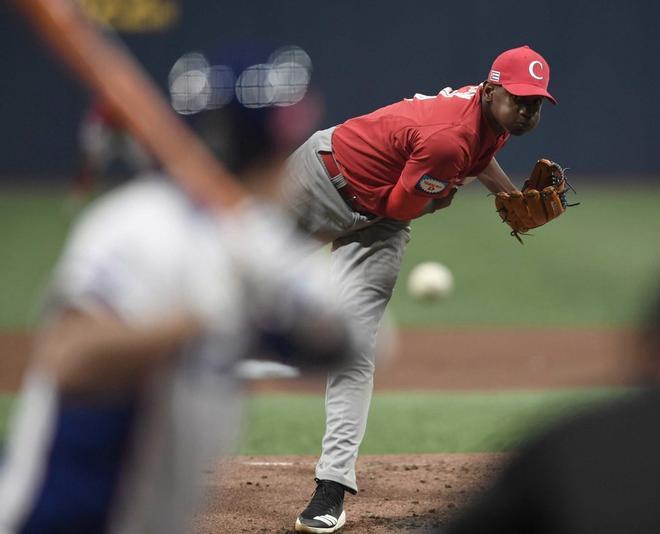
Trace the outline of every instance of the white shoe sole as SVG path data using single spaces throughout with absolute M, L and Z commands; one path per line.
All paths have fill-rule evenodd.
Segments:
M 295 525 L 295 532 L 303 532 L 315 534 L 319 534 L 332 533 L 337 531 L 343 527 L 345 523 L 346 519 L 345 511 L 342 511 L 341 515 L 339 516 L 337 524 L 335 526 L 321 527 L 313 527 L 305 525 L 300 522 L 300 518 L 297 518 Z

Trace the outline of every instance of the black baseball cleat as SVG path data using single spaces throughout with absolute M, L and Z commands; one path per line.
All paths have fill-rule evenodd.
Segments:
M 317 480 L 317 486 L 309 504 L 296 520 L 295 527 L 295 532 L 318 533 L 332 533 L 338 531 L 345 523 L 345 513 L 343 509 L 344 495 L 345 490 L 344 486 L 336 482 L 327 480 Z

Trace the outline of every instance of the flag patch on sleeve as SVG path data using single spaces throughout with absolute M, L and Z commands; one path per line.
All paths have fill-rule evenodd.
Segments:
M 443 181 L 433 177 L 425 173 L 418 181 L 415 188 L 420 191 L 429 194 L 436 194 L 441 192 L 448 186 L 448 182 Z

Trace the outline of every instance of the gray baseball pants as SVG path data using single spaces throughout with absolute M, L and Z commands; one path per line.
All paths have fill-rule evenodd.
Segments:
M 348 206 L 336 190 L 318 156 L 318 151 L 331 151 L 331 139 L 333 128 L 314 133 L 289 159 L 284 193 L 285 202 L 304 230 L 326 242 L 332 242 L 331 262 L 332 276 L 338 280 L 344 302 L 348 303 L 348 310 L 360 331 L 370 340 L 368 349 L 351 365 L 328 375 L 325 400 L 326 426 L 321 455 L 316 467 L 316 478 L 339 482 L 357 493 L 355 466 L 359 447 L 365 432 L 372 391 L 375 366 L 375 342 L 378 328 L 398 276 L 404 252 L 410 237 L 410 222 L 379 218 L 370 220 Z

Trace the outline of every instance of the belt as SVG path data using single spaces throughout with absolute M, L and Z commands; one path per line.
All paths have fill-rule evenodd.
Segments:
M 320 160 L 326 171 L 331 182 L 344 202 L 354 211 L 370 219 L 377 218 L 375 215 L 364 210 L 360 205 L 357 196 L 352 188 L 341 173 L 332 153 L 328 151 L 319 151 L 318 153 Z

